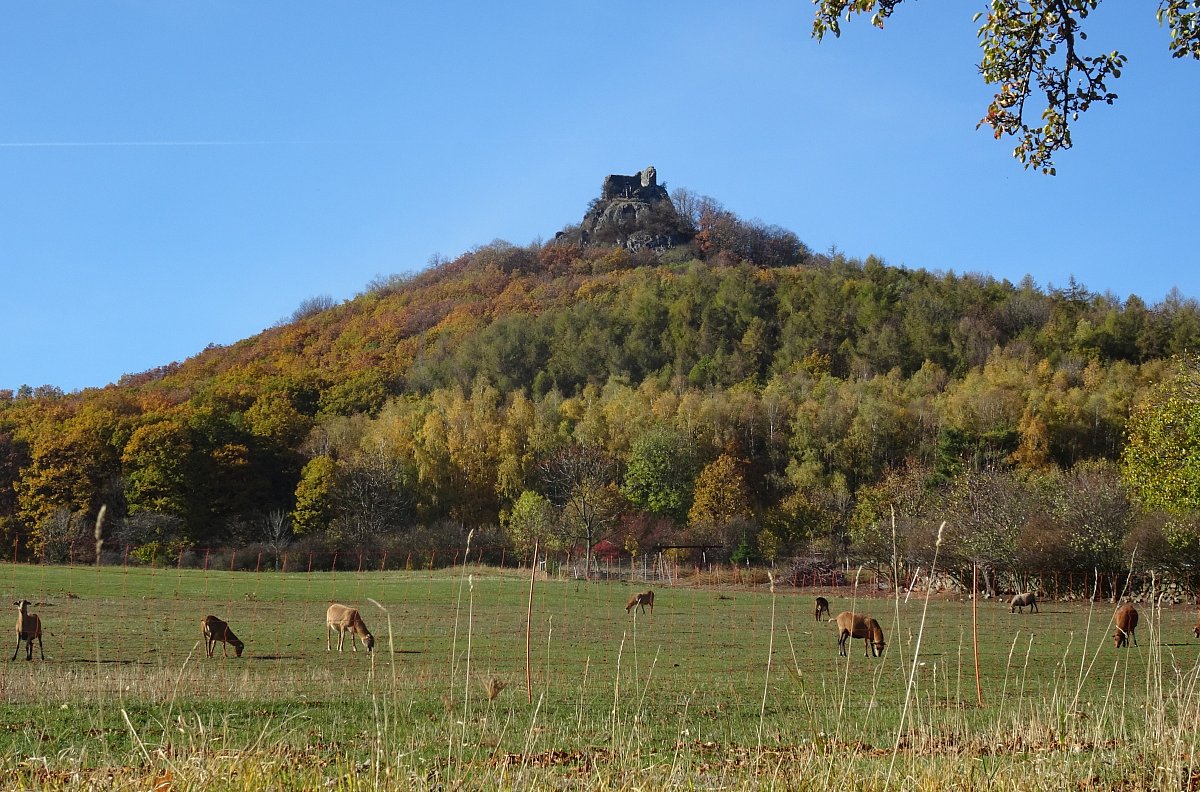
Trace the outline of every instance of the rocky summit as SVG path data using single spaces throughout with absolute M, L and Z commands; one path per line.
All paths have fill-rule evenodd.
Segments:
M 584 245 L 618 245 L 632 250 L 669 248 L 687 241 L 693 234 L 689 224 L 678 213 L 665 187 L 657 183 L 656 168 L 650 166 L 634 175 L 609 174 L 604 180 L 600 197 L 592 201 L 580 225 L 558 233 L 555 239 Z

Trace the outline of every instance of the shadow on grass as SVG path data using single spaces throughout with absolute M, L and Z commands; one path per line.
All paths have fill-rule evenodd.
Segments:
M 95 658 L 78 658 L 74 659 L 68 659 L 62 662 L 71 663 L 78 663 L 92 665 L 98 664 L 103 665 L 115 664 L 120 665 L 152 665 L 151 661 L 147 660 L 120 659 L 108 658 L 102 658 L 98 660 Z
M 322 655 L 311 655 L 282 654 L 278 655 L 247 655 L 247 659 L 260 660 L 307 660 L 320 657 Z M 396 650 L 395 654 L 423 654 L 422 650 Z M 380 656 L 385 658 L 386 654 L 381 653 Z

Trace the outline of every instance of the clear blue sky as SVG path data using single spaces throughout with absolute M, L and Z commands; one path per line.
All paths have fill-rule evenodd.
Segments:
M 435 253 L 450 257 L 498 238 L 524 245 L 578 221 L 607 173 L 633 173 L 652 163 L 666 184 L 713 197 L 743 217 L 787 227 L 818 252 L 834 246 L 853 256 L 877 255 L 892 264 L 1064 286 L 1071 275 L 1092 290 L 1158 302 L 1173 288 L 1197 296 L 1196 200 L 1200 65 L 1170 59 L 1150 0 L 1109 0 L 1096 17 L 1088 44 L 1129 54 L 1116 107 L 1095 108 L 1075 130 L 1076 149 L 1061 155 L 1056 179 L 1024 171 L 987 132 L 974 129 L 991 95 L 978 77 L 974 13 L 984 2 L 907 2 L 882 33 L 858 19 L 839 40 L 812 41 L 809 2 L 573 3 L 351 3 L 116 0 L 99 4 L 49 1 L 10 6 L 0 36 L 0 389 L 52 383 L 68 391 L 93 386 L 253 335 L 316 295 L 350 299 L 378 275 L 421 270 Z

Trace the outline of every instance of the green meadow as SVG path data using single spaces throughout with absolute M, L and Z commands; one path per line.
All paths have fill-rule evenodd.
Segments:
M 655 585 L 655 611 L 627 614 L 623 606 L 636 588 L 627 583 L 536 580 L 521 572 L 480 567 L 408 572 L 260 573 L 113 567 L 1 566 L 0 582 L 10 602 L 25 597 L 43 621 L 45 658 L 8 660 L 17 643 L 11 626 L 0 682 L 0 787 L 66 789 L 577 789 L 834 789 L 1110 789 L 1200 788 L 1200 767 L 1193 769 L 1199 701 L 1194 609 L 1141 605 L 1136 648 L 1113 648 L 1110 603 L 1042 603 L 1040 614 L 1013 614 L 997 600 L 978 602 L 978 690 L 970 601 L 958 596 L 890 598 L 864 587 L 814 591 L 754 586 Z M 877 617 L 889 642 L 882 658 L 865 657 L 861 639 L 839 658 L 834 625 L 813 619 L 814 594 L 830 597 L 833 614 L 852 609 Z M 358 606 L 376 638 L 375 652 L 326 651 L 324 612 L 332 601 Z M 205 656 L 199 623 L 209 613 L 225 619 L 247 646 L 242 657 Z

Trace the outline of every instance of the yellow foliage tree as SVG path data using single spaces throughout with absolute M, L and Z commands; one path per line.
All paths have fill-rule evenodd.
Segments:
M 729 455 L 723 454 L 704 468 L 697 479 L 693 504 L 688 514 L 689 523 L 698 538 L 707 540 L 721 538 L 731 526 L 753 518 L 749 494 L 744 475 L 742 463 Z

